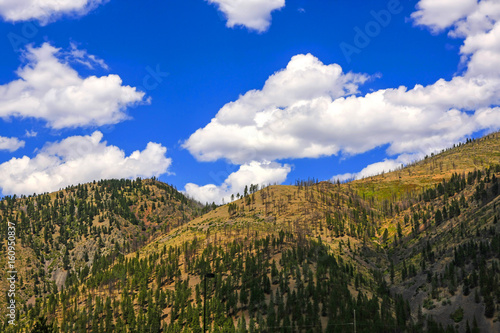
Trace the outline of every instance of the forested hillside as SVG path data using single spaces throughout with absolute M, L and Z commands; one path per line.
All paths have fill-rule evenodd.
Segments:
M 309 181 L 297 181 L 294 186 L 270 186 L 262 188 L 251 183 L 235 201 L 220 207 L 198 205 L 171 187 L 154 180 L 102 181 L 69 188 L 59 192 L 26 198 L 6 198 L 1 201 L 2 233 L 7 234 L 7 221 L 15 221 L 18 241 L 17 254 L 20 273 L 18 304 L 24 304 L 19 312 L 18 326 L 12 329 L 5 320 L 3 328 L 8 332 L 27 331 L 45 321 L 59 332 L 203 332 L 204 318 L 209 332 L 352 332 L 356 321 L 356 332 L 499 332 L 500 292 L 500 200 L 499 196 L 500 158 L 500 136 L 493 134 L 482 139 L 470 141 L 390 173 L 347 183 Z
M 108 180 L 70 187 L 54 193 L 25 197 L 5 197 L 0 203 L 1 233 L 7 235 L 8 221 L 15 226 L 16 250 L 16 266 L 18 270 L 18 289 L 16 295 L 23 312 L 46 297 L 52 295 L 84 279 L 98 270 L 104 261 L 109 260 L 117 255 L 133 252 L 150 241 L 156 234 L 167 231 L 185 223 L 197 215 L 209 209 L 189 199 L 170 186 L 153 180 L 138 180 L 133 181 L 125 180 Z M 1 314 L 5 313 L 6 297 L 0 299 Z M 7 288 L 7 283 L 3 278 L 0 287 L 5 295 Z M 0 261 L 2 268 L 6 266 L 6 256 L 1 256 Z M 6 243 L 1 242 L 2 251 L 6 250 Z

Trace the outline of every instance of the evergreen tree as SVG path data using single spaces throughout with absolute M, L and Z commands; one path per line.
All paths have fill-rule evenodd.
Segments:
M 440 225 L 443 221 L 443 217 L 442 213 L 440 209 L 438 209 L 435 214 L 435 221 L 436 225 Z
M 48 324 L 46 318 L 42 316 L 43 317 L 39 317 L 35 325 L 30 332 L 33 333 L 55 333 L 56 331 L 53 326 Z

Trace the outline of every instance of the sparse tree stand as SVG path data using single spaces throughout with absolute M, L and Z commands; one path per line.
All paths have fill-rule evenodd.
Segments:
M 204 276 L 204 294 L 203 313 L 203 332 L 205 333 L 206 331 L 206 303 L 207 285 L 207 278 L 213 278 L 216 276 L 212 273 L 206 273 Z

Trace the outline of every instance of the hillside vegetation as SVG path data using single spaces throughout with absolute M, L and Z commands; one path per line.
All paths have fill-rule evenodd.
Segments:
M 59 332 L 203 332 L 204 302 L 206 297 L 206 330 L 217 332 L 352 332 L 355 319 L 357 332 L 499 332 L 500 272 L 500 204 L 499 200 L 500 154 L 500 135 L 492 135 L 465 143 L 396 171 L 344 184 L 312 181 L 298 181 L 295 186 L 269 186 L 262 189 L 251 183 L 240 198 L 222 207 L 201 206 L 169 186 L 155 180 L 103 181 L 68 188 L 59 192 L 26 198 L 5 198 L 0 203 L 3 233 L 7 234 L 7 221 L 15 222 L 18 241 L 16 264 L 19 268 L 18 325 L 13 329 L 5 319 L 3 329 L 8 332 L 28 331 L 45 320 Z M 7 284 L 2 280 L 1 290 L 6 292 Z M 0 306 L 4 312 L 6 298 Z

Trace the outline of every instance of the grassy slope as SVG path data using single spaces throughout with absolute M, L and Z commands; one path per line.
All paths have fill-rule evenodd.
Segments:
M 404 198 L 414 191 L 419 192 L 424 189 L 437 184 L 443 180 L 450 178 L 453 173 L 463 174 L 476 169 L 481 169 L 500 162 L 500 133 L 493 133 L 489 135 L 470 143 L 461 145 L 451 149 L 448 149 L 436 155 L 417 162 L 404 168 L 404 169 L 358 180 L 352 183 L 360 195 L 364 196 L 368 199 L 374 197 L 379 200 L 400 199 Z

